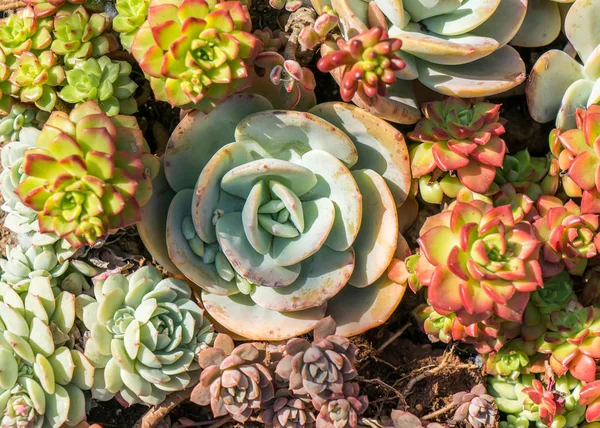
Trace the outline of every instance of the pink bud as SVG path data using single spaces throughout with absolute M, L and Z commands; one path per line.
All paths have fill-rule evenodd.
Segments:
M 323 37 L 337 26 L 339 22 L 339 18 L 335 15 L 324 13 L 319 16 L 315 22 L 314 27 L 315 31 L 319 36 Z

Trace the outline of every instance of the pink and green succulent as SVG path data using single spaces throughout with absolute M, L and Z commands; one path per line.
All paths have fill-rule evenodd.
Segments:
M 25 0 L 26 4 L 32 7 L 37 17 L 44 17 L 53 15 L 64 5 L 68 3 L 72 4 L 77 5 L 85 4 L 87 0 Z
M 51 32 L 53 23 L 51 19 L 36 18 L 33 7 L 25 7 L 7 17 L 0 20 L 0 47 L 6 55 L 10 54 L 19 55 L 24 52 L 34 50 L 43 50 L 50 46 L 52 39 Z
M 324 43 L 330 31 L 331 31 L 339 24 L 339 19 L 336 13 L 329 6 L 325 6 L 322 12 L 312 26 L 307 26 L 302 29 L 298 37 L 299 44 L 305 49 L 314 49 L 320 44 Z
M 600 106 L 592 105 L 586 110 L 577 108 L 576 117 L 577 128 L 562 132 L 556 128 L 550 135 L 550 148 L 553 155 L 557 158 L 562 175 L 562 186 L 568 197 L 581 197 L 581 213 L 586 214 L 592 213 L 596 214 L 600 213 L 600 145 L 598 141 L 600 134 Z
M 500 137 L 505 131 L 499 113 L 501 105 L 484 102 L 469 101 L 451 97 L 444 100 L 425 103 L 422 107 L 424 117 L 418 122 L 414 131 L 408 134 L 411 139 L 419 143 L 411 148 L 411 166 L 413 177 L 436 176 L 434 182 L 438 177 L 446 175 L 437 171 L 455 174 L 464 186 L 476 193 L 485 194 L 490 190 L 496 176 L 496 168 L 502 167 L 507 149 L 504 140 Z
M 55 110 L 49 118 L 36 141 L 36 147 L 25 151 L 22 167 L 27 176 L 19 185 L 15 191 L 23 204 L 37 212 L 40 233 L 55 233 L 60 237 L 64 237 L 74 248 L 86 243 L 91 245 L 111 231 L 138 222 L 141 216 L 140 207 L 146 203 L 152 194 L 152 179 L 159 170 L 158 160 L 151 154 L 134 117 L 128 116 L 116 116 L 110 119 L 93 100 L 75 107 L 69 115 Z
M 595 380 L 585 385 L 581 390 L 579 401 L 580 405 L 586 406 L 586 421 L 590 423 L 600 421 L 600 380 Z
M 578 379 L 585 382 L 595 381 L 596 365 L 595 359 L 600 358 L 600 309 L 592 307 L 585 307 L 573 300 L 568 303 L 566 310 L 554 312 L 550 316 L 551 323 L 547 326 L 548 332 L 538 339 L 537 344 L 539 352 L 550 355 L 549 362 L 555 373 L 560 376 L 568 372 Z
M 302 0 L 269 0 L 269 5 L 275 9 L 280 10 L 284 9 L 289 12 L 294 12 L 302 6 Z
M 428 298 L 435 311 L 443 315 L 455 312 L 460 322 L 467 326 L 476 322 L 486 320 L 494 314 L 505 320 L 520 322 L 531 292 L 543 286 L 541 268 L 538 260 L 540 244 L 528 223 L 515 222 L 509 205 L 497 207 L 480 200 L 474 200 L 469 203 L 456 202 L 443 212 L 427 219 L 420 232 L 419 245 L 422 254 L 416 267 L 418 281 L 428 288 Z
M 535 379 L 532 383 L 532 386 L 523 389 L 523 393 L 527 394 L 528 398 L 538 409 L 540 421 L 547 425 L 551 426 L 556 415 L 559 415 L 565 412 L 564 403 L 564 399 L 557 391 L 553 390 L 552 385 L 548 385 L 544 386 L 539 380 Z
M 9 81 L 13 70 L 12 69 L 16 66 L 17 58 L 11 54 L 6 55 L 4 51 L 0 46 L 0 115 L 9 115 L 15 101 L 13 97 L 18 91 L 19 89 Z
M 533 341 L 525 341 L 521 339 L 516 339 L 509 342 L 499 350 L 490 353 L 486 355 L 485 364 L 486 371 L 489 375 L 510 377 L 508 378 L 515 379 L 522 374 L 543 371 L 543 356 L 538 354 Z
M 93 58 L 77 61 L 72 69 L 66 71 L 67 84 L 62 88 L 58 95 L 62 99 L 68 103 L 79 104 L 90 100 L 96 102 L 108 116 L 114 116 L 118 114 L 132 114 L 137 112 L 137 105 L 133 96 L 137 87 L 136 83 L 129 77 L 132 68 L 129 62 L 112 60 L 105 55 L 97 59 Z
M 543 245 L 540 261 L 544 277 L 552 277 L 566 269 L 570 274 L 582 276 L 588 264 L 588 260 L 596 256 L 600 248 L 600 238 L 598 234 L 598 214 L 582 214 L 579 206 L 570 199 L 565 205 L 559 198 L 549 196 L 541 196 L 536 204 L 539 217 L 533 224 L 537 237 Z
M 51 45 L 51 50 L 57 54 L 64 56 L 64 63 L 72 67 L 77 59 L 86 59 L 92 57 L 96 58 L 116 49 L 117 45 L 116 38 L 111 34 L 106 32 L 110 25 L 110 21 L 108 17 L 103 14 L 97 13 L 90 14 L 83 6 L 63 8 L 56 13 L 54 17 L 54 25 L 53 34 L 54 38 Z
M 130 51 L 133 40 L 139 28 L 143 25 L 147 18 L 150 0 L 118 0 L 114 3 L 118 13 L 112 21 L 113 30 L 119 33 L 121 44 L 125 50 Z
M 359 90 L 369 97 L 384 96 L 388 93 L 386 85 L 393 85 L 396 81 L 396 73 L 404 69 L 407 64 L 396 54 L 402 46 L 402 40 L 388 37 L 387 31 L 379 27 L 374 27 L 369 30 L 363 32 L 346 41 L 342 37 L 337 40 L 338 49 L 325 55 L 318 61 L 317 66 L 321 72 L 330 72 L 337 69 L 340 74 L 340 93 L 343 101 L 350 101 Z
M 215 0 L 180 0 L 169 3 L 159 0 L 151 0 L 148 11 L 148 18 L 136 33 L 131 50 L 142 69 L 150 78 L 151 86 L 157 99 L 168 102 L 174 106 L 183 106 L 209 110 L 229 95 L 246 88 L 250 85 L 249 64 L 259 52 L 261 42 L 250 33 L 251 23 L 248 11 L 240 2 L 234 1 L 219 2 Z
M 24 52 L 20 55 L 16 68 L 12 73 L 9 80 L 18 90 L 15 95 L 19 95 L 21 102 L 33 103 L 41 110 L 48 111 L 52 111 L 56 103 L 57 96 L 54 88 L 62 83 L 65 77 L 65 73 L 63 67 L 58 64 L 58 56 L 49 50 L 41 52 L 38 56 L 31 52 Z

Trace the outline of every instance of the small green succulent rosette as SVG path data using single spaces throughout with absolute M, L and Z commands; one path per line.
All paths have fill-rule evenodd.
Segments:
M 84 294 L 77 297 L 78 315 L 91 333 L 85 345 L 85 355 L 96 368 L 92 397 L 101 400 L 109 400 L 117 393 L 129 404 L 140 403 L 150 405 L 159 405 L 169 393 L 185 389 L 199 373 L 200 368 L 196 356 L 200 350 L 211 345 L 215 336 L 213 327 L 204 316 L 204 312 L 193 300 L 189 286 L 182 279 L 164 278 L 154 266 L 144 266 L 128 277 L 118 274 L 108 274 L 98 277 L 94 285 L 94 297 Z
M 93 386 L 94 368 L 83 353 L 74 348 L 74 339 L 79 333 L 74 325 L 76 315 L 75 296 L 68 291 L 54 292 L 49 278 L 40 276 L 33 279 L 27 291 L 19 295 L 10 285 L 0 282 L 0 381 L 0 416 L 2 426 L 32 427 L 74 425 L 84 420 L 86 415 L 86 401 L 83 391 L 88 390 Z
M 24 52 L 33 51 L 40 51 L 49 47 L 52 41 L 51 33 L 54 21 L 50 18 L 41 18 L 36 16 L 33 8 L 28 6 L 20 9 L 15 13 L 8 16 L 0 20 L 0 47 L 6 55 L 12 54 L 18 56 Z
M 105 55 L 97 59 L 93 58 L 76 61 L 74 67 L 66 72 L 67 83 L 58 94 L 60 98 L 69 103 L 77 105 L 90 100 L 95 101 L 108 116 L 114 116 L 118 114 L 132 114 L 137 112 L 137 105 L 133 96 L 138 85 L 128 76 L 132 70 L 131 65 L 124 61 L 113 61 Z
M 150 0 L 118 0 L 114 3 L 118 13 L 113 22 L 113 27 L 114 31 L 118 32 L 121 44 L 125 50 L 130 51 L 133 41 L 138 29 L 143 25 L 147 17 Z
M 209 114 L 190 113 L 173 133 L 163 160 L 163 174 L 154 183 L 156 191 L 144 210 L 138 230 L 153 257 L 173 273 L 181 273 L 202 288 L 203 305 L 214 320 L 239 336 L 254 340 L 281 340 L 309 332 L 326 313 L 335 317 L 340 335 L 354 335 L 379 325 L 389 317 L 402 297 L 406 286 L 388 279 L 387 270 L 393 258 L 404 259 L 407 246 L 398 229 L 398 207 L 405 201 L 410 185 L 408 154 L 402 134 L 380 119 L 348 104 L 330 103 L 318 106 L 305 113 L 272 109 L 270 103 L 262 96 L 238 94 L 229 98 Z

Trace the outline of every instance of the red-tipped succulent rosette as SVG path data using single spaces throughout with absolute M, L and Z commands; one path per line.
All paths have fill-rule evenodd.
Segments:
M 485 194 L 492 184 L 496 175 L 496 167 L 502 167 L 505 154 L 507 150 L 504 140 L 500 137 L 505 131 L 499 112 L 501 105 L 484 102 L 473 102 L 456 98 L 446 98 L 445 100 L 426 103 L 422 107 L 424 117 L 418 122 L 414 131 L 408 134 L 411 139 L 421 143 L 414 146 L 411 151 L 411 166 L 413 177 L 418 178 L 432 173 L 437 169 L 444 171 L 455 171 L 462 184 L 476 193 Z
M 550 146 L 552 154 L 558 158 L 559 167 L 564 173 L 562 177 L 562 184 L 566 194 L 570 197 L 581 197 L 581 213 L 600 213 L 600 106 L 592 105 L 587 110 L 578 109 L 576 113 L 577 128 L 563 132 L 557 129 L 553 130 L 550 136 Z
M 416 272 L 419 282 L 428 288 L 428 297 L 436 312 L 443 314 L 455 312 L 462 325 L 468 325 L 485 320 L 494 314 L 505 320 L 520 322 L 531 292 L 543 286 L 541 268 L 538 261 L 540 245 L 528 222 L 515 222 L 509 204 L 495 208 L 490 204 L 480 200 L 474 200 L 469 203 L 456 202 L 443 212 L 427 219 L 420 232 L 419 244 L 422 255 L 417 263 Z
M 362 89 L 368 97 L 383 96 L 387 93 L 386 85 L 390 85 L 396 82 L 396 73 L 404 68 L 406 64 L 397 54 L 402 45 L 402 41 L 394 38 L 388 38 L 388 32 L 379 27 L 374 27 L 346 41 L 341 38 L 337 40 L 338 50 L 323 56 L 317 63 L 318 69 L 323 72 L 329 72 L 339 67 L 343 67 L 340 88 L 341 97 L 346 102 L 350 101 L 358 90 Z
M 532 386 L 523 389 L 523 393 L 527 394 L 529 398 L 538 408 L 540 420 L 548 426 L 551 426 L 555 416 L 565 412 L 564 404 L 565 400 L 557 391 L 555 391 L 550 387 L 545 388 L 543 384 L 535 378 L 532 382 Z
M 585 382 L 591 382 L 595 380 L 596 372 L 596 359 L 600 358 L 600 308 L 586 307 L 573 300 L 568 303 L 566 310 L 552 313 L 550 317 L 551 321 L 548 326 L 548 332 L 537 340 L 538 352 L 550 355 L 549 362 L 556 375 L 561 376 L 568 371 L 576 378 Z
M 237 1 L 195 0 L 177 0 L 173 2 L 166 2 L 162 0 L 152 0 L 148 12 L 148 19 L 139 29 L 132 46 L 132 53 L 145 73 L 149 76 L 152 88 L 157 99 L 169 103 L 174 106 L 194 107 L 202 110 L 210 110 L 218 103 L 233 93 L 247 88 L 250 84 L 249 64 L 258 54 L 262 42 L 250 33 L 251 23 L 247 8 Z
M 586 418 L 587 422 L 595 422 L 600 421 L 600 380 L 596 380 L 587 384 L 581 389 L 579 399 L 579 404 L 587 406 L 586 411 Z
M 543 244 L 543 249 L 540 261 L 544 276 L 549 277 L 555 276 L 566 268 L 569 273 L 575 275 L 582 275 L 590 259 L 596 256 L 600 247 L 600 238 L 597 233 L 599 225 L 598 214 L 582 214 L 579 206 L 571 200 L 564 204 L 560 199 L 550 196 L 541 196 L 536 205 L 539 217 L 533 224 L 537 237 Z
M 131 225 L 141 220 L 141 207 L 150 199 L 152 192 L 152 180 L 159 170 L 159 161 L 151 153 L 134 116 L 119 115 L 109 118 L 94 101 L 89 101 L 74 108 L 69 115 L 55 110 L 49 118 L 36 141 L 36 147 L 25 151 L 22 167 L 26 177 L 14 191 L 23 204 L 37 212 L 40 233 L 54 233 L 65 239 L 75 248 L 85 244 L 92 245 L 111 230 Z

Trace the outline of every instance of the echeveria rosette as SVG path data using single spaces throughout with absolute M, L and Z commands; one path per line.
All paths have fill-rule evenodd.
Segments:
M 544 277 L 553 277 L 565 269 L 571 274 L 579 276 L 583 275 L 588 263 L 588 260 L 596 256 L 600 247 L 600 238 L 598 234 L 598 214 L 582 214 L 579 206 L 571 200 L 564 204 L 559 198 L 548 196 L 541 196 L 536 204 L 539 217 L 533 224 L 536 235 L 543 245 L 540 261 Z
M 565 409 L 563 405 L 564 399 L 561 395 L 552 389 L 553 386 L 543 385 L 541 381 L 534 379 L 532 382 L 532 386 L 523 389 L 523 393 L 527 394 L 529 400 L 537 407 L 537 411 L 539 414 L 540 421 L 548 426 L 552 425 L 555 416 L 559 415 L 565 412 Z M 531 405 L 526 402 L 526 406 Z
M 43 50 L 49 47 L 52 41 L 51 31 L 53 22 L 49 19 L 36 18 L 34 9 L 28 6 L 18 10 L 16 13 L 12 14 L 7 17 L 0 20 L 0 47 L 6 55 L 12 54 L 17 56 L 27 51 L 38 51 Z
M 497 376 L 504 376 L 513 379 L 517 379 L 521 374 L 532 373 L 543 371 L 543 359 L 540 354 L 537 354 L 534 341 L 525 341 L 519 338 L 509 342 L 500 349 L 486 355 L 485 362 L 485 367 L 487 374 Z
M 258 420 L 264 424 L 266 428 L 281 428 L 285 427 L 298 428 L 306 427 L 307 428 L 316 428 L 316 420 L 315 411 L 309 400 L 304 397 L 300 397 L 289 393 L 287 389 L 280 389 L 275 392 L 274 400 L 265 410 L 260 413 Z
M 453 395 L 453 403 L 458 406 L 452 419 L 454 423 L 464 422 L 468 423 L 472 426 L 478 428 L 493 424 L 496 419 L 497 409 L 494 403 L 494 398 L 487 393 L 485 385 L 477 384 L 469 391 L 460 392 Z
M 581 213 L 586 214 L 596 214 L 600 213 L 600 178 L 599 174 L 600 168 L 600 146 L 597 141 L 600 136 L 600 105 L 593 105 L 586 110 L 577 108 L 576 115 L 577 129 L 572 129 L 562 132 L 558 129 L 553 130 L 550 136 L 550 148 L 552 153 L 558 160 L 559 167 L 562 172 L 562 186 L 568 197 L 581 197 Z
M 152 266 L 144 266 L 129 276 L 108 273 L 95 279 L 93 297 L 83 294 L 77 297 L 77 302 L 82 311 L 78 314 L 91 334 L 85 345 L 85 354 L 96 368 L 93 396 L 101 400 L 109 400 L 117 393 L 129 404 L 140 403 L 150 405 L 159 405 L 168 393 L 185 389 L 190 383 L 200 368 L 196 359 L 198 352 L 210 345 L 214 339 L 214 330 L 204 315 L 204 311 L 193 300 L 189 286 L 182 279 L 168 278 L 163 279 L 158 269 Z
M 272 375 L 266 365 L 266 354 L 259 344 L 247 343 L 235 347 L 232 339 L 228 336 L 219 334 L 216 339 L 214 347 L 203 349 L 198 355 L 198 361 L 203 370 L 199 382 L 194 388 L 190 398 L 192 402 L 202 406 L 210 406 L 215 418 L 229 414 L 235 420 L 242 423 L 246 422 L 254 413 L 265 407 L 268 402 L 274 398 L 274 388 Z
M 368 399 L 366 395 L 359 396 L 359 385 L 356 383 L 345 383 L 341 394 L 335 394 L 325 403 L 320 408 L 316 421 L 318 427 L 328 427 L 333 426 L 343 428 L 354 428 L 359 426 L 358 423 L 359 416 L 365 412 L 368 406 Z
M 414 131 L 408 134 L 412 140 L 420 142 L 411 148 L 411 170 L 414 178 L 432 175 L 437 171 L 456 172 L 459 181 L 471 191 L 481 194 L 487 194 L 495 178 L 497 167 L 502 167 L 505 154 L 507 150 L 504 140 L 500 137 L 505 131 L 499 112 L 501 105 L 484 102 L 475 102 L 451 97 L 444 100 L 425 103 L 422 107 L 424 117 L 417 124 Z
M 186 116 L 172 136 L 163 160 L 165 174 L 155 186 L 161 189 L 148 205 L 138 229 L 150 253 L 172 272 L 180 272 L 203 289 L 202 298 L 206 310 L 219 323 L 240 336 L 254 340 L 281 340 L 309 332 L 327 312 L 338 321 L 338 333 L 346 335 L 356 334 L 378 325 L 390 316 L 406 287 L 389 279 L 386 271 L 393 258 L 402 259 L 406 256 L 406 243 L 398 232 L 397 208 L 405 200 L 410 183 L 408 160 L 401 134 L 383 121 L 348 104 L 330 103 L 315 107 L 307 113 L 273 110 L 263 96 L 235 94 L 207 115 L 193 112 Z M 206 143 L 196 144 L 201 135 Z
M 119 36 L 121 44 L 125 50 L 130 51 L 133 41 L 138 29 L 143 25 L 147 17 L 150 0 L 118 0 L 114 3 L 118 13 L 114 18 L 112 24 L 113 30 L 119 33 Z
M 59 91 L 58 96 L 66 102 L 77 105 L 90 100 L 96 102 L 108 116 L 114 116 L 118 114 L 133 114 L 137 112 L 137 105 L 133 96 L 138 85 L 128 76 L 133 69 L 128 62 L 112 60 L 105 55 L 97 59 L 91 58 L 76 61 L 72 69 L 66 71 L 67 84 Z
M 551 323 L 547 326 L 548 332 L 538 338 L 537 345 L 539 352 L 550 355 L 550 366 L 559 377 L 568 372 L 578 379 L 585 382 L 591 382 L 595 380 L 596 364 L 595 359 L 600 358 L 600 309 L 592 307 L 583 307 L 579 302 L 571 300 L 564 311 L 558 311 L 551 314 Z
M 388 93 L 386 86 L 396 83 L 396 73 L 403 69 L 407 65 L 397 54 L 403 44 L 401 40 L 388 37 L 387 31 L 379 27 L 374 27 L 369 30 L 355 36 L 347 41 L 342 38 L 337 39 L 338 50 L 325 55 L 318 61 L 317 65 L 320 71 L 327 72 L 340 68 L 340 93 L 343 101 L 350 101 L 359 90 L 369 97 L 384 96 Z
M 155 97 L 159 100 L 169 102 L 172 106 L 187 107 L 209 110 L 229 95 L 246 88 L 250 85 L 249 65 L 259 52 L 261 42 L 250 33 L 251 27 L 249 12 L 240 2 L 234 1 L 217 2 L 216 0 L 183 0 L 166 4 L 161 0 L 152 0 L 149 5 L 148 18 L 138 31 L 134 39 L 131 51 L 143 70 L 149 77 Z
M 34 277 L 27 292 L 20 294 L 6 284 L 0 281 L 0 332 L 3 338 L 0 344 L 0 361 L 2 368 L 0 376 L 0 416 L 2 424 L 9 424 L 14 421 L 24 421 L 27 427 L 75 425 L 86 418 L 86 405 L 83 391 L 91 389 L 95 369 L 81 352 L 73 348 L 72 337 L 76 312 L 74 295 L 66 291 L 55 294 L 48 277 Z
M 469 203 L 457 202 L 441 213 L 427 219 L 420 232 L 419 244 L 422 254 L 416 267 L 416 271 L 419 282 L 428 288 L 428 298 L 435 311 L 443 315 L 455 312 L 460 322 L 465 326 L 488 319 L 493 313 L 505 320 L 520 322 L 531 292 L 543 286 L 541 268 L 538 260 L 540 244 L 528 223 L 515 222 L 509 204 L 497 208 L 481 200 L 474 200 Z
M 55 110 L 45 124 L 36 142 L 36 147 L 25 151 L 22 167 L 27 176 L 14 191 L 23 204 L 38 212 L 39 232 L 44 233 L 54 233 L 77 248 L 85 243 L 92 245 L 113 229 L 121 228 L 139 222 L 141 215 L 140 207 L 148 201 L 152 192 L 152 179 L 159 169 L 158 160 L 152 155 L 135 118 L 131 116 L 118 115 L 110 118 L 91 100 L 74 108 L 69 115 Z
M 110 25 L 110 19 L 103 14 L 99 13 L 90 14 L 82 5 L 77 7 L 65 7 L 58 11 L 54 17 L 53 40 L 50 47 L 53 52 L 63 57 L 64 63 L 72 67 L 77 59 L 86 59 L 92 57 L 96 58 L 115 50 L 117 46 L 116 38 L 106 31 Z
M 18 90 L 15 95 L 19 96 L 21 101 L 25 103 L 34 103 L 40 110 L 49 111 L 53 111 L 57 98 L 56 93 L 54 88 L 62 83 L 65 77 L 65 73 L 63 68 L 58 62 L 58 56 L 49 50 L 46 50 L 37 55 L 31 52 L 24 52 L 20 55 L 16 68 L 12 73 L 9 80 Z

